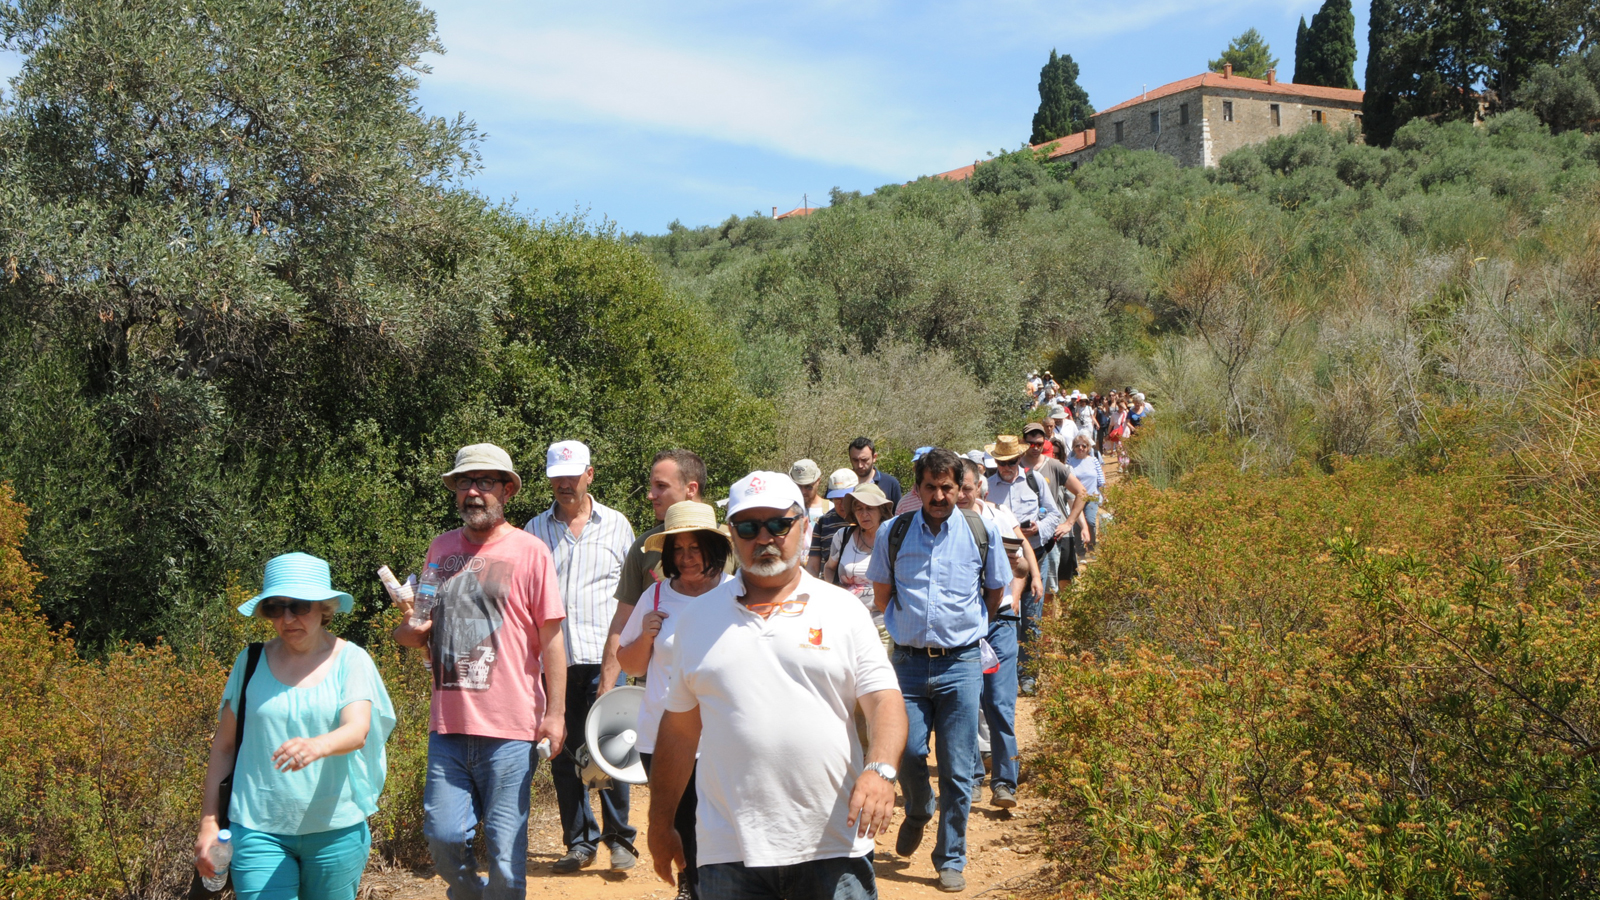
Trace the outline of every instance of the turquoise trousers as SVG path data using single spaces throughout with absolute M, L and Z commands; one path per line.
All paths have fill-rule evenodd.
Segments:
M 231 866 L 232 879 L 238 900 L 354 900 L 370 849 L 371 837 L 367 823 L 363 822 L 337 830 L 301 835 L 284 835 L 255 831 L 236 825 L 233 829 L 235 848 Z

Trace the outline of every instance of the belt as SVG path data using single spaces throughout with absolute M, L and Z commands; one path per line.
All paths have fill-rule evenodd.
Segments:
M 894 646 L 896 651 L 901 651 L 933 658 L 952 656 L 977 647 L 977 641 L 966 645 L 948 648 L 938 647 L 914 647 L 896 644 Z

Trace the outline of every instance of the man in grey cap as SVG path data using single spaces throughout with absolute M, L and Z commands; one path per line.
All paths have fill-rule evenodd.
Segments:
M 437 603 L 420 623 L 407 615 L 392 633 L 397 645 L 430 650 L 433 677 L 423 831 L 438 870 L 454 900 L 525 898 L 528 821 L 536 743 L 548 739 L 552 752 L 560 752 L 565 738 L 566 657 L 561 628 L 564 610 L 552 554 L 542 541 L 505 522 L 504 505 L 523 485 L 506 451 L 492 444 L 475 444 L 457 451 L 454 467 L 441 477 L 454 495 L 464 527 L 438 536 L 428 550 L 423 586 L 438 585 Z M 482 820 L 490 864 L 487 879 L 479 876 L 472 842 L 478 822 Z

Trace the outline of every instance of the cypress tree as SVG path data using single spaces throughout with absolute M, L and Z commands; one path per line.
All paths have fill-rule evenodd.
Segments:
M 1053 48 L 1049 60 L 1041 70 L 1039 86 L 1040 106 L 1032 121 L 1031 144 L 1039 144 L 1087 129 L 1095 111 L 1085 90 L 1078 84 L 1079 68 L 1070 55 L 1058 55 Z
M 1300 19 L 1296 38 L 1295 51 L 1295 69 L 1292 81 L 1297 84 L 1309 84 L 1312 75 L 1307 54 L 1308 34 L 1309 30 L 1304 15 Z
M 1357 54 L 1355 39 L 1355 22 L 1350 0 L 1325 0 L 1324 4 L 1314 16 L 1306 33 L 1303 50 L 1297 46 L 1295 83 L 1350 89 L 1356 88 L 1353 69 Z

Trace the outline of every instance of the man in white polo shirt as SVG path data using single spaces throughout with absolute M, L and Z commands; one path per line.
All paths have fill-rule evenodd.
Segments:
M 673 824 L 675 810 L 699 749 L 698 792 L 699 889 L 702 900 L 869 900 L 877 895 L 871 859 L 875 835 L 887 829 L 894 809 L 896 767 L 904 746 L 908 721 L 898 683 L 870 615 L 853 594 L 811 576 L 802 568 L 804 501 L 796 484 L 784 474 L 756 471 L 733 485 L 727 511 L 741 573 L 681 611 L 669 692 L 652 763 L 649 844 L 657 873 L 671 885 L 675 864 L 682 865 L 681 842 Z M 858 702 L 870 723 L 871 746 L 863 752 L 851 715 Z

